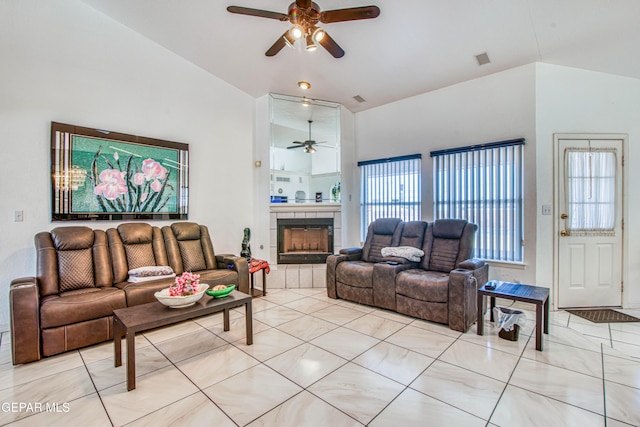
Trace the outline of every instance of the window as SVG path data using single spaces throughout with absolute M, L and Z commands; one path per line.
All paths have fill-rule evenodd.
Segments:
M 565 150 L 566 180 L 565 184 L 568 210 L 568 218 L 566 222 L 566 230 L 575 236 L 594 235 L 615 235 L 615 222 L 616 214 L 615 210 L 616 180 L 616 154 L 615 149 L 591 149 L 569 148 Z
M 513 140 L 431 152 L 434 170 L 434 218 L 454 218 L 465 219 L 478 225 L 476 236 L 474 256 L 489 260 L 515 262 L 523 262 L 523 151 L 524 139 Z
M 361 172 L 361 240 L 365 241 L 368 224 L 379 218 L 399 218 L 405 221 L 419 220 L 421 216 L 421 154 L 358 162 Z

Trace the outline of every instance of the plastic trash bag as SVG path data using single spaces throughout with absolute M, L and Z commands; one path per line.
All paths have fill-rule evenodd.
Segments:
M 515 325 L 522 327 L 526 326 L 526 315 L 523 311 L 515 309 L 511 309 L 506 307 L 502 307 L 496 306 L 494 309 L 494 319 L 496 319 L 496 327 L 503 330 L 508 332 L 513 330 Z

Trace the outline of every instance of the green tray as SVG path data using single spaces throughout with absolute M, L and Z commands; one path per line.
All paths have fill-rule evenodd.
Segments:
M 228 285 L 227 288 L 220 290 L 207 289 L 205 292 L 209 295 L 215 298 L 221 298 L 226 296 L 230 293 L 235 289 L 235 285 Z

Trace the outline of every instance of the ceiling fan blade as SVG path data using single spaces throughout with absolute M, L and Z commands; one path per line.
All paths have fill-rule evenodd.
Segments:
M 366 19 L 370 19 L 378 17 L 380 13 L 380 9 L 376 6 L 367 6 L 361 7 L 331 10 L 322 12 L 321 11 L 320 22 L 325 23 L 330 23 Z
M 336 58 L 340 58 L 344 56 L 345 52 L 329 35 L 326 31 L 324 36 L 319 42 L 330 54 Z
M 300 145 L 292 146 L 287 147 L 287 149 L 302 148 L 307 146 L 304 144 Z
M 285 41 L 284 36 L 288 31 L 283 34 L 283 36 L 279 37 L 276 41 L 265 53 L 266 56 L 270 57 L 274 56 L 287 45 Z
M 282 21 L 288 21 L 289 19 L 288 15 L 280 13 L 257 9 L 243 7 L 237 6 L 227 6 L 227 11 L 231 13 L 246 15 L 260 17 L 274 19 Z

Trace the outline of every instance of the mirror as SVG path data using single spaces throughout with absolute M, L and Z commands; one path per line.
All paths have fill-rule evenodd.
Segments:
M 340 113 L 339 104 L 288 96 L 270 94 L 270 165 L 271 173 L 270 194 L 272 203 L 340 203 Z

